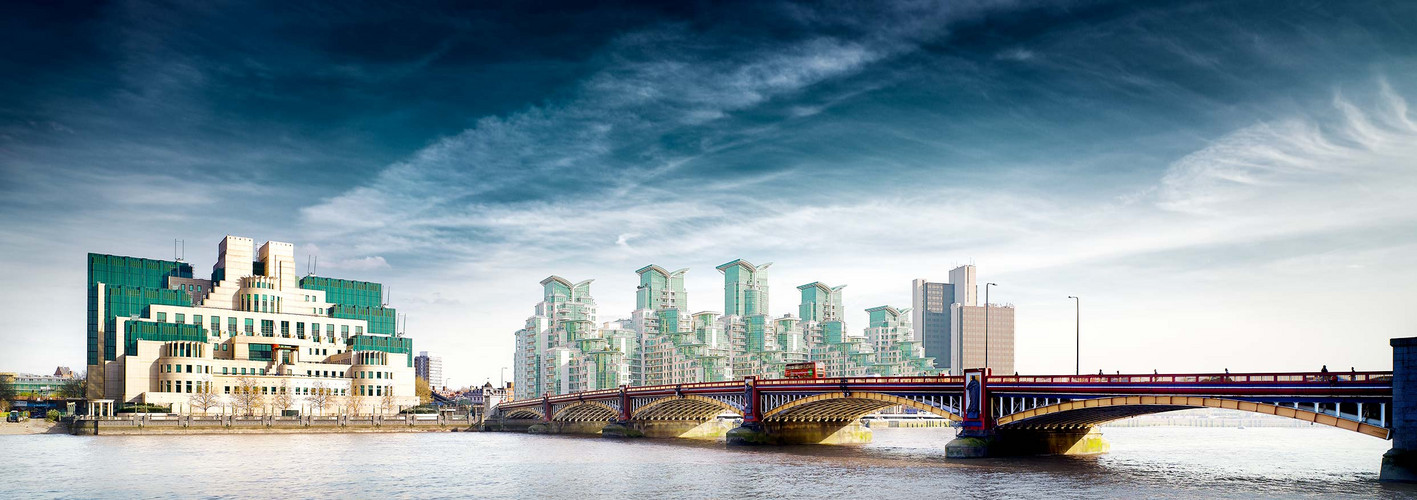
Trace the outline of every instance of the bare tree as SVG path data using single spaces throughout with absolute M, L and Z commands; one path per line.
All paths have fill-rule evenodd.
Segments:
M 387 413 L 396 406 L 397 400 L 394 395 L 393 386 L 384 387 L 383 395 L 380 400 L 381 412 Z
M 316 410 L 317 414 L 322 414 L 324 409 L 332 404 L 331 390 L 322 382 L 316 382 L 311 389 L 311 395 L 306 398 L 312 408 Z
M 357 416 L 361 403 L 362 398 L 356 395 L 352 391 L 348 396 L 344 397 L 342 401 L 345 414 L 351 416 Z
M 218 395 L 213 392 L 212 382 L 209 380 L 204 381 L 199 381 L 195 392 L 189 396 L 189 407 L 199 409 L 206 415 L 212 407 L 216 407 L 220 405 L 220 399 Z
M 287 381 L 283 380 L 278 392 L 273 396 L 274 403 L 278 412 L 288 409 L 293 405 L 293 398 L 290 392 L 290 388 Z
M 68 398 L 83 398 L 85 394 L 87 376 L 86 372 L 79 372 L 71 378 L 63 382 L 57 394 L 59 397 Z
M 231 395 L 234 406 L 238 414 L 249 416 L 253 414 L 255 409 L 264 406 L 264 398 L 260 393 L 260 388 L 253 379 L 243 376 L 238 379 Z

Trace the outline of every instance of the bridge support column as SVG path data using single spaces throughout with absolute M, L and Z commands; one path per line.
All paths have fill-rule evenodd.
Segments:
M 533 434 L 580 434 L 595 435 L 600 434 L 605 424 L 602 422 L 566 422 L 552 421 L 550 422 L 538 422 L 527 427 L 526 432 Z
M 1380 481 L 1405 482 L 1417 482 L 1417 337 L 1391 339 L 1390 344 L 1393 348 L 1392 411 L 1391 428 L 1393 447 L 1383 455 L 1380 473 Z
M 770 444 L 827 444 L 832 445 L 855 444 L 866 444 L 872 441 L 872 431 L 858 420 L 848 422 L 781 422 L 745 423 L 727 433 L 725 437 L 728 444 L 735 445 Z
M 997 429 L 989 433 L 963 434 L 946 445 L 946 458 L 974 458 L 1008 456 L 1050 455 L 1086 455 L 1106 453 L 1110 450 L 1110 444 L 1095 426 L 1072 429 Z
M 628 432 L 634 433 L 630 437 L 671 438 L 715 440 L 724 438 L 729 431 L 734 428 L 732 421 L 713 418 L 705 421 L 695 420 L 657 420 L 635 421 L 622 423 Z M 610 425 L 602 434 L 610 437 L 606 433 L 610 432 Z
M 600 431 L 601 436 L 607 438 L 634 438 L 645 437 L 645 433 L 640 430 L 633 422 L 627 421 L 616 421 L 605 425 Z

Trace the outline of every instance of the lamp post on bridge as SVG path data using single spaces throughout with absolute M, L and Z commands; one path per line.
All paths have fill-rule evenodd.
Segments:
M 989 287 L 996 286 L 996 283 L 989 282 L 991 283 L 986 283 L 986 314 L 985 337 L 985 346 L 984 367 L 986 371 L 988 375 L 990 366 L 989 365 L 989 324 L 990 310 Z
M 508 367 L 501 367 L 500 384 L 501 384 L 499 388 L 504 389 L 505 389 L 505 371 Z
M 1068 298 L 1075 300 L 1075 324 L 1076 346 L 1075 375 L 1080 375 L 1080 298 L 1076 296 L 1068 296 Z

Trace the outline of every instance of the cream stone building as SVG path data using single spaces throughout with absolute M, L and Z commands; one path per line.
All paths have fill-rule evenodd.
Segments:
M 396 310 L 385 306 L 382 284 L 296 274 L 293 244 L 271 241 L 256 249 L 251 238 L 228 236 L 219 243 L 219 256 L 209 279 L 194 278 L 189 263 L 89 253 L 88 397 L 92 400 L 170 405 L 178 412 L 341 414 L 391 413 L 415 404 L 412 340 L 395 331 Z

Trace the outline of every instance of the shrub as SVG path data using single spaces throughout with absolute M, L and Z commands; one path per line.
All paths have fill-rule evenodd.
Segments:
M 58 421 L 60 417 L 60 411 L 52 409 L 46 413 L 46 420 L 52 422 Z
M 165 406 L 153 404 L 124 404 L 118 411 L 118 413 L 170 413 L 171 409 L 170 405 Z

